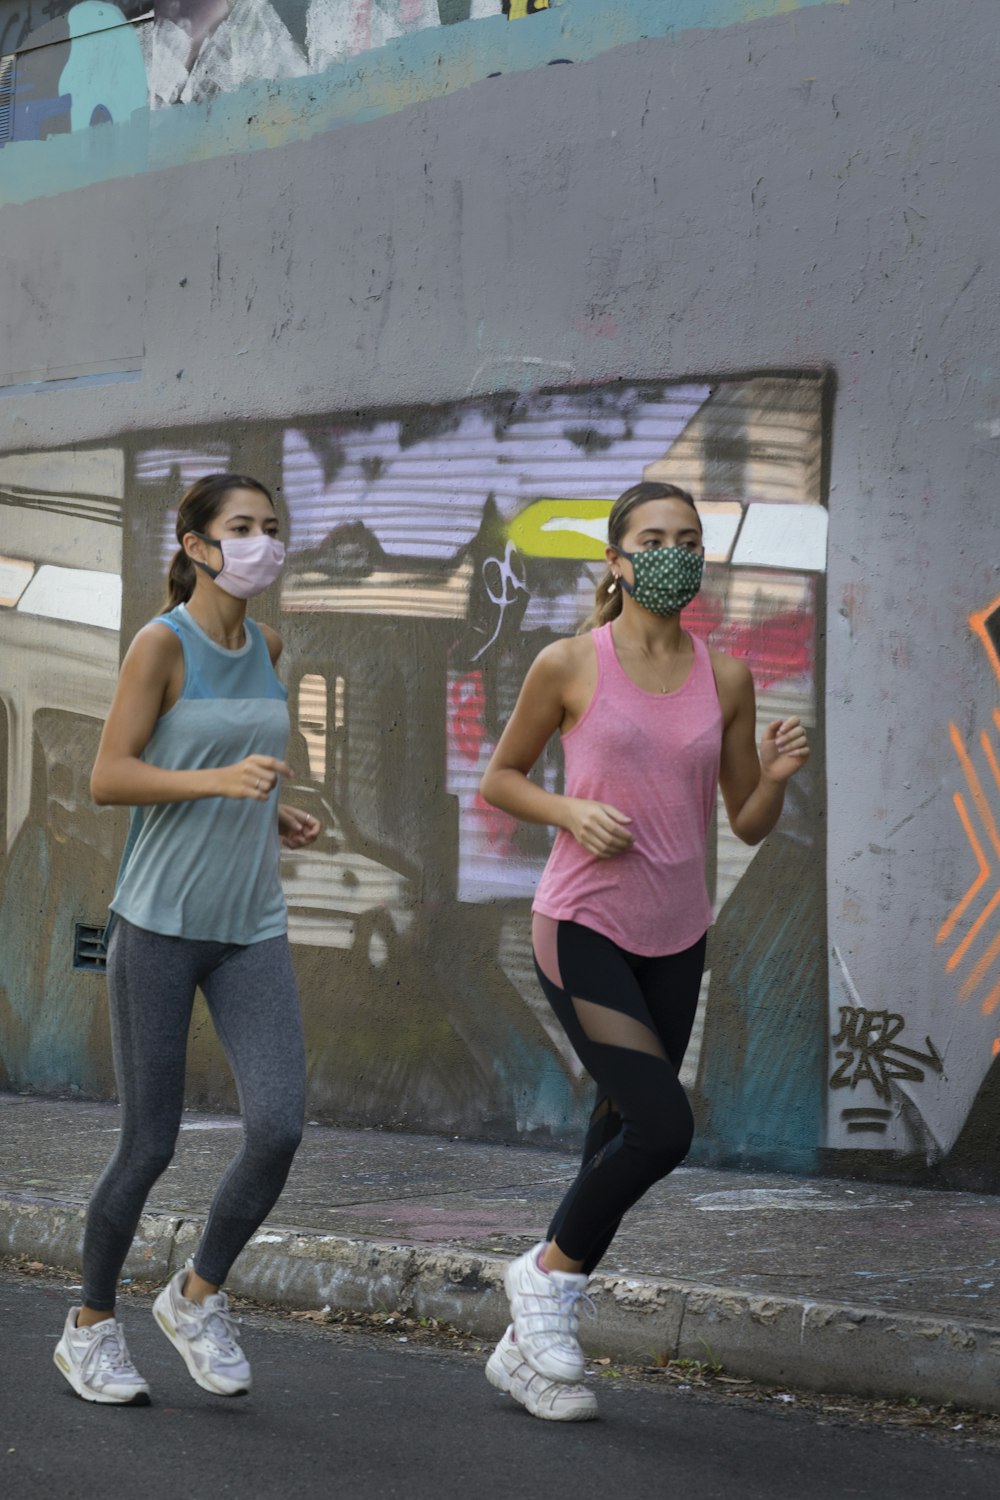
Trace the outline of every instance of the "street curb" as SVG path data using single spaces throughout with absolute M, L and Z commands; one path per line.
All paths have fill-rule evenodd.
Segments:
M 588 1289 L 599 1315 L 595 1324 L 583 1318 L 582 1341 L 589 1353 L 645 1365 L 672 1358 L 717 1362 L 729 1373 L 769 1383 L 880 1398 L 908 1398 L 1000 1413 L 1000 1327 L 797 1297 L 784 1297 L 682 1281 L 595 1274 Z M 502 1279 L 508 1260 L 441 1245 L 418 1246 L 267 1227 L 253 1236 L 226 1283 L 231 1293 L 279 1308 L 395 1312 L 445 1321 L 484 1339 L 498 1339 L 509 1319 Z M 25 1256 L 69 1270 L 81 1270 L 84 1206 L 0 1192 L 0 1255 Z M 204 1220 L 175 1214 L 149 1214 L 143 1218 L 123 1274 L 163 1281 L 194 1251 Z

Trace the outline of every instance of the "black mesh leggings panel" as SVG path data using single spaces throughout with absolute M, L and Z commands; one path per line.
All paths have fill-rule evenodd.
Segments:
M 536 970 L 545 993 L 582 1064 L 597 1084 L 598 1100 L 587 1135 L 580 1172 L 556 1212 L 547 1235 L 569 1259 L 581 1261 L 588 1275 L 604 1256 L 625 1213 L 656 1182 L 673 1170 L 687 1154 L 694 1130 L 691 1109 L 678 1077 L 694 1019 L 705 958 L 706 937 L 680 953 L 652 958 L 630 955 L 609 939 L 580 924 L 535 916 L 534 925 Z

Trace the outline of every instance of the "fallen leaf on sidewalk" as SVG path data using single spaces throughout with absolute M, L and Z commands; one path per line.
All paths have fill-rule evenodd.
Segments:
M 330 1321 L 331 1310 L 328 1304 L 321 1309 L 317 1310 L 292 1310 L 288 1315 L 295 1320 L 312 1322 L 321 1324 Z

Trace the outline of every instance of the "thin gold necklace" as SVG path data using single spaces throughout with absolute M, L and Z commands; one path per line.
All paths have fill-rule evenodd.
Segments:
M 638 646 L 638 649 L 649 664 L 655 678 L 659 681 L 659 674 L 647 649 L 643 646 Z M 659 691 L 662 694 L 666 694 L 672 690 L 670 686 L 671 677 L 666 684 L 660 684 Z
M 643 653 L 649 663 L 654 674 L 658 679 L 659 675 L 651 658 L 645 648 L 641 648 Z M 659 690 L 661 694 L 665 694 L 671 691 L 670 684 L 670 678 L 668 678 L 668 683 L 660 686 Z

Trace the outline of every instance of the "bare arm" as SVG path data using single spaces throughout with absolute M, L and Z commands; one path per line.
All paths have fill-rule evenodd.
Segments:
M 279 803 L 278 811 L 279 836 L 282 847 L 291 850 L 302 848 L 314 843 L 321 831 L 321 824 L 314 816 L 288 804 Z M 283 649 L 283 639 L 268 625 L 258 622 L 270 655 L 272 666 L 276 667 Z
M 91 794 L 98 805 L 146 806 L 195 800 L 213 796 L 266 800 L 279 775 L 291 774 L 285 763 L 268 756 L 251 756 L 231 766 L 201 770 L 165 770 L 140 760 L 163 708 L 164 698 L 173 673 L 177 670 L 182 648 L 170 628 L 154 621 L 138 633 L 124 659 L 112 705 L 104 728 L 91 777 Z
M 257 622 L 263 636 L 268 649 L 272 665 L 276 667 L 283 649 L 283 642 L 281 637 L 269 626 L 261 622 Z
M 541 651 L 526 675 L 515 709 L 502 734 L 479 787 L 485 800 L 520 820 L 551 825 L 569 831 L 588 852 L 605 859 L 630 847 L 633 838 L 625 826 L 631 820 L 609 805 L 545 791 L 529 780 L 529 773 L 552 735 L 560 728 L 566 711 L 566 698 L 573 674 L 573 657 L 568 642 L 557 642 Z
M 720 785 L 733 834 L 749 845 L 757 845 L 772 831 L 781 814 L 787 780 L 806 762 L 809 752 L 805 731 L 796 717 L 770 723 L 762 739 L 760 758 L 756 746 L 756 705 L 752 676 L 744 664 L 727 657 L 712 654 L 725 721 L 720 767 Z

